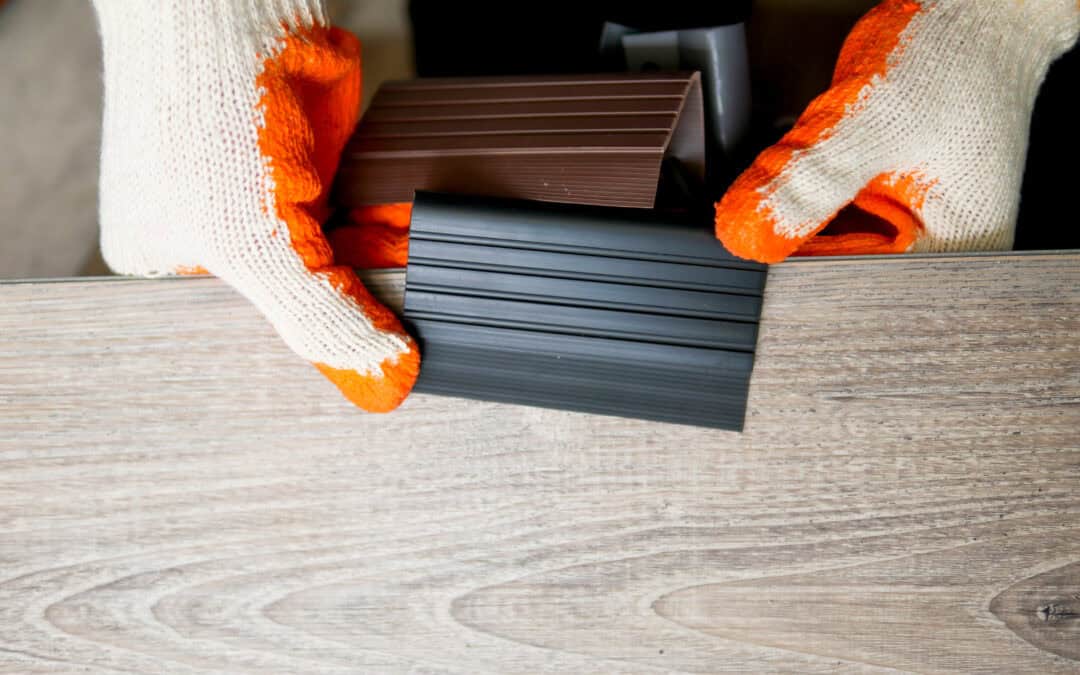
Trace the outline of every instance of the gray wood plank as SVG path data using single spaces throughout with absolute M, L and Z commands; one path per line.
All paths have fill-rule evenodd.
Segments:
M 214 279 L 73 281 L 0 284 L 0 670 L 11 672 L 317 672 L 518 673 L 790 671 L 809 672 L 1078 672 L 1080 564 L 1080 254 L 807 261 L 775 266 L 770 273 L 744 434 L 418 395 L 392 415 L 370 416 L 350 408 L 314 369 L 292 357 L 252 307 Z M 369 275 L 383 297 L 400 296 L 400 274 Z

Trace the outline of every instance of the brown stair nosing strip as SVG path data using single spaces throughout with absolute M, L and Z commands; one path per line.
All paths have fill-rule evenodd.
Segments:
M 704 178 L 704 127 L 700 79 L 698 73 L 663 73 L 511 78 L 460 78 L 388 83 L 379 90 L 366 117 L 343 152 L 335 188 L 335 202 L 348 208 L 411 201 L 415 190 L 431 190 L 574 203 L 647 207 L 654 205 L 664 157 L 675 156 L 698 181 Z

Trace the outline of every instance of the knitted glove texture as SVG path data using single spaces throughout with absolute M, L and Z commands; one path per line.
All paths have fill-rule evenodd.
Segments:
M 1049 65 L 1075 42 L 1080 31 L 1080 1 L 1069 0 L 886 0 L 861 19 L 844 44 L 830 89 L 811 103 L 793 128 L 780 142 L 763 152 L 716 205 L 716 234 L 735 255 L 774 263 L 792 255 L 1004 250 L 1012 247 L 1033 103 Z
M 101 246 L 109 267 L 122 274 L 153 275 L 208 271 L 226 281 L 260 309 L 292 350 L 318 367 L 351 401 L 368 410 L 383 411 L 396 407 L 410 390 L 420 368 L 418 350 L 395 316 L 371 297 L 351 268 L 337 264 L 320 226 L 328 216 L 327 195 L 343 146 L 359 116 L 361 76 L 359 43 L 353 35 L 328 26 L 321 0 L 276 0 L 272 2 L 226 2 L 219 0 L 93 0 L 103 41 L 105 101 L 100 187 Z

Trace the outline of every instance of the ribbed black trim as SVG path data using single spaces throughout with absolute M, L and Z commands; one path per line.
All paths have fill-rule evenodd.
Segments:
M 413 208 L 404 316 L 420 342 L 424 360 L 416 391 L 730 429 L 742 428 L 767 268 L 731 256 L 704 226 L 648 211 L 574 206 L 418 192 Z

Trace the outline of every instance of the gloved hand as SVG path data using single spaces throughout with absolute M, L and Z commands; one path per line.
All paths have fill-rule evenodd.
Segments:
M 394 315 L 371 297 L 350 267 L 338 265 L 320 227 L 328 215 L 327 196 L 342 148 L 359 116 L 361 78 L 359 44 L 353 35 L 327 26 L 322 0 L 277 0 L 269 2 L 94 0 L 104 44 L 105 102 L 100 187 L 101 246 L 106 261 L 118 273 L 152 275 L 206 270 L 227 282 L 257 305 L 292 350 L 316 365 L 354 403 L 372 412 L 394 409 L 410 391 L 419 369 L 419 352 Z
M 1070 0 L 886 0 L 861 19 L 845 42 L 830 89 L 811 103 L 790 132 L 756 159 L 716 205 L 716 234 L 733 254 L 765 262 L 777 262 L 791 255 L 1002 250 L 1012 246 L 1032 108 L 1048 66 L 1074 43 L 1080 30 L 1080 1 Z

